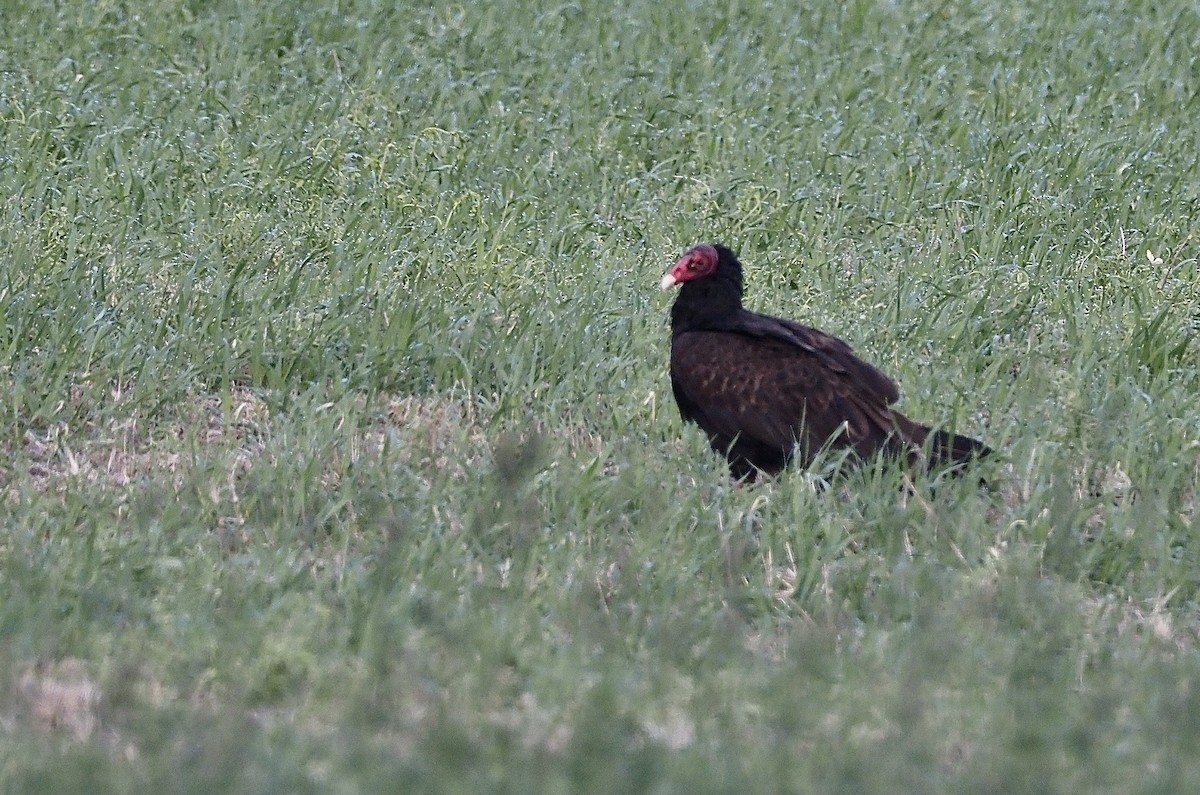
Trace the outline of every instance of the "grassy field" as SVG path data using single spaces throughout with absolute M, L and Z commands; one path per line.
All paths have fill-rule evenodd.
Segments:
M 374 1 L 11 1 L 0 13 L 0 793 L 572 793 L 1180 793 L 1200 790 L 1200 120 L 1200 17 L 1194 3 L 1014 2 L 618 2 L 450 4 L 411 8 Z M 800 319 L 841 335 L 900 382 L 905 413 L 981 437 L 998 450 L 982 490 L 968 480 L 903 487 L 904 473 L 875 468 L 833 479 L 825 467 L 738 489 L 695 427 L 682 427 L 669 392 L 663 272 L 687 246 L 709 240 L 741 250 L 752 308 Z

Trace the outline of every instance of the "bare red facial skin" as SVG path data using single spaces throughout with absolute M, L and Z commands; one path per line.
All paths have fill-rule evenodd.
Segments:
M 667 290 L 681 283 L 698 279 L 710 275 L 717 268 L 719 257 L 717 250 L 711 245 L 700 245 L 689 250 L 683 256 L 662 279 L 660 283 L 661 289 Z

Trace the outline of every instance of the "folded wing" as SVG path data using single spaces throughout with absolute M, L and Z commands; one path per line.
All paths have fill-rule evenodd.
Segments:
M 906 438 L 912 424 L 888 407 L 899 398 L 895 384 L 880 371 L 858 358 L 847 344 L 834 337 L 796 323 L 745 312 L 724 328 L 687 331 L 672 338 L 671 365 L 672 385 L 683 416 L 694 421 L 707 432 L 714 449 L 728 454 L 736 475 L 750 474 L 755 468 L 774 473 L 785 466 L 797 447 L 807 463 L 822 446 L 847 447 L 864 458 L 882 450 L 907 451 L 910 443 L 924 441 Z

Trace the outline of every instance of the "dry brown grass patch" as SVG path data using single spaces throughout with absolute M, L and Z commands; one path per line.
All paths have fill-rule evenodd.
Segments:
M 88 674 L 85 664 L 80 660 L 69 658 L 60 661 L 31 664 L 22 671 L 17 680 L 17 692 L 22 710 L 30 718 L 26 723 L 47 731 L 61 731 L 82 742 L 91 737 L 97 726 L 96 712 L 100 701 L 100 689 Z
M 225 448 L 234 450 L 236 459 L 245 466 L 262 448 L 269 427 L 270 411 L 260 396 L 250 389 L 234 388 L 227 406 L 220 396 L 198 396 L 190 402 L 177 406 L 171 418 L 164 420 L 148 416 L 131 407 L 126 415 L 121 412 L 127 401 L 120 387 L 114 387 L 109 401 L 94 412 L 97 419 L 88 419 L 79 428 L 65 422 L 26 431 L 20 448 L 13 457 L 15 471 L 24 468 L 27 478 L 18 478 L 19 472 L 11 472 L 4 478 L 8 499 L 13 499 L 18 481 L 40 493 L 62 493 L 70 483 L 83 483 L 90 487 L 122 489 L 149 475 L 178 472 L 190 446 L 196 449 Z

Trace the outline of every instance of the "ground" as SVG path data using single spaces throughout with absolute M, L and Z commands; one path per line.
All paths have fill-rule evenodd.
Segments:
M 1200 786 L 1198 409 L 1200 91 L 1200 15 L 1186 2 L 1113 10 L 1108 4 L 661 2 L 389 6 L 368 2 L 10 3 L 0 14 L 0 385 L 0 781 L 5 792 L 467 792 L 1189 792 Z M 835 475 L 832 461 L 746 488 L 733 483 L 697 428 L 682 425 L 670 397 L 664 271 L 690 245 L 722 241 L 742 254 L 750 306 L 841 335 L 900 384 L 904 412 L 982 438 L 998 452 L 976 479 L 933 480 L 882 467 Z

